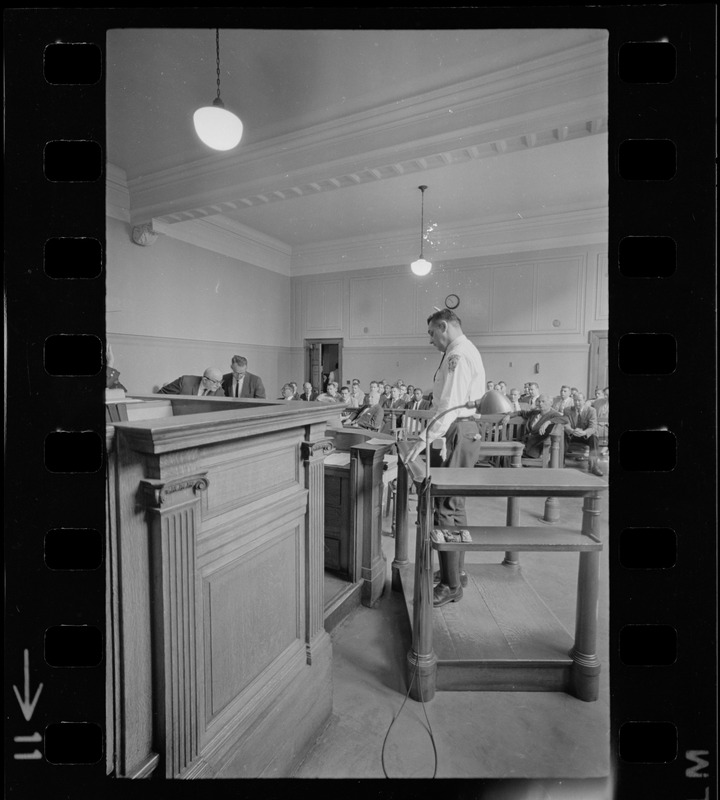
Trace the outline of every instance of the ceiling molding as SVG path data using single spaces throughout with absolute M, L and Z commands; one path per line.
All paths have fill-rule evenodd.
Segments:
M 389 178 L 410 171 L 422 171 L 463 159 L 490 157 L 511 148 L 534 146 L 605 132 L 607 115 L 606 85 L 607 77 L 606 46 L 595 43 L 416 97 L 314 127 L 243 148 L 231 155 L 208 157 L 176 168 L 154 171 L 128 181 L 133 222 L 154 217 L 170 224 L 220 213 L 233 213 L 246 207 L 339 188 L 359 182 Z
M 445 226 L 432 234 L 433 244 L 426 253 L 430 260 L 441 261 L 577 246 L 606 245 L 608 234 L 608 208 L 574 209 L 554 209 L 552 213 L 528 218 L 489 221 L 481 224 L 471 225 L 462 224 Z M 292 255 L 292 276 L 300 276 L 387 267 L 408 262 L 416 256 L 417 233 L 397 232 L 383 236 L 372 236 L 294 248 Z

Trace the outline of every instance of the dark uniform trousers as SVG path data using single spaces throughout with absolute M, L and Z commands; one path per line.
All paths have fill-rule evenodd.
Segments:
M 474 467 L 479 457 L 481 445 L 480 439 L 475 439 L 478 432 L 478 425 L 472 417 L 454 419 L 446 434 L 446 458 L 441 466 L 449 468 L 457 468 Z M 459 496 L 437 498 L 434 512 L 435 527 L 445 529 L 463 528 L 467 526 L 467 518 L 465 508 L 465 497 Z M 441 580 L 453 590 L 459 585 L 459 574 L 464 568 L 464 552 L 439 552 Z

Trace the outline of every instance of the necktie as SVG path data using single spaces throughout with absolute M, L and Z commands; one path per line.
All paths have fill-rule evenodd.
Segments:
M 235 385 L 235 391 L 234 396 L 237 397 L 239 396 L 239 382 L 240 381 L 236 380 Z

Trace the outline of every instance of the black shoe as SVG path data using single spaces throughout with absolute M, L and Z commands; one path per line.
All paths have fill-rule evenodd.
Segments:
M 460 579 L 460 583 L 462 587 L 466 587 L 468 582 L 468 577 L 466 572 L 462 571 L 459 575 Z M 436 586 L 441 582 L 441 572 L 442 571 L 438 570 L 433 573 L 433 585 Z
M 440 607 L 448 603 L 459 601 L 463 595 L 463 590 L 461 586 L 459 586 L 452 590 L 448 585 L 440 583 L 433 591 L 433 607 Z

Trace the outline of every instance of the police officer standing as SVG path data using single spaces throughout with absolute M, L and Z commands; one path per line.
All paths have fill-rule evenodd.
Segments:
M 431 344 L 444 354 L 435 375 L 433 386 L 433 411 L 439 414 L 446 410 L 481 398 L 485 391 L 485 371 L 480 353 L 463 333 L 460 320 L 453 311 L 446 308 L 433 313 L 427 320 Z M 446 441 L 443 467 L 457 468 L 474 466 L 478 458 L 480 446 L 477 425 L 473 418 L 474 408 L 461 408 L 448 413 L 427 429 L 408 454 L 408 460 L 414 460 L 433 440 L 444 436 Z M 462 586 L 468 582 L 464 569 L 464 552 L 439 551 L 440 582 L 434 589 L 433 603 L 435 607 L 459 601 L 462 596 Z M 436 498 L 435 525 L 443 530 L 466 527 L 465 497 Z

